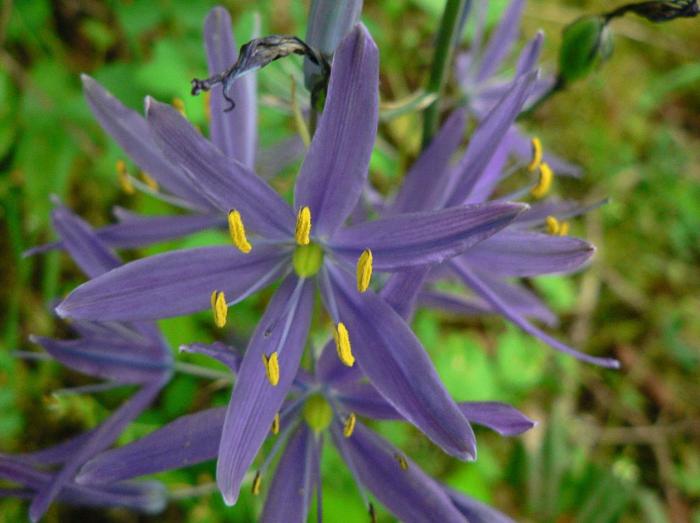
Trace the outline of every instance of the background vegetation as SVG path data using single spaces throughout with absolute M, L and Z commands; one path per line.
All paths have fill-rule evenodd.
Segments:
M 553 98 L 524 123 L 552 150 L 584 167 L 585 178 L 558 181 L 556 191 L 561 196 L 591 200 L 609 195 L 611 203 L 575 222 L 574 231 L 599 247 L 592 267 L 576 278 L 547 277 L 533 283 L 562 317 L 558 334 L 591 353 L 617 355 L 625 364 L 619 373 L 586 366 L 557 354 L 497 318 L 468 320 L 430 312 L 420 313 L 414 324 L 451 392 L 459 399 L 510 401 L 541 423 L 523 438 L 507 439 L 479 430 L 479 462 L 466 465 L 449 460 L 411 428 L 389 423 L 377 427 L 428 470 L 452 486 L 491 503 L 520 520 L 537 522 L 700 521 L 700 292 L 700 33 L 695 19 L 656 25 L 630 18 L 614 23 L 616 53 L 595 75 Z M 113 165 L 122 153 L 99 129 L 82 97 L 78 73 L 89 72 L 131 107 L 140 107 L 146 93 L 167 101 L 181 97 L 191 120 L 205 126 L 203 99 L 189 97 L 189 80 L 205 72 L 202 38 L 203 18 L 213 3 L 186 0 L 120 1 L 3 0 L 0 10 L 0 319 L 0 451 L 7 452 L 34 450 L 97 424 L 125 397 L 128 391 L 82 396 L 53 392 L 88 381 L 52 362 L 16 360 L 13 350 L 31 349 L 27 334 L 65 334 L 65 328 L 52 318 L 47 302 L 71 290 L 82 278 L 73 263 L 60 253 L 22 260 L 22 250 L 51 238 L 48 194 L 56 194 L 94 225 L 106 224 L 114 204 L 145 213 L 169 212 L 163 204 L 143 195 L 129 196 L 119 191 Z M 383 102 L 404 98 L 425 84 L 442 0 L 404 1 L 366 2 L 363 19 L 381 48 Z M 163 515 L 147 519 L 119 510 L 97 512 L 54 506 L 46 521 L 253 521 L 262 500 L 245 492 L 237 506 L 227 510 L 216 493 L 174 500 Z M 182 414 L 228 400 L 227 385 L 179 373 L 158 400 L 120 439 L 125 443 Z M 383 191 L 395 186 L 420 145 L 418 117 L 408 116 L 383 124 L 381 145 L 373 160 L 372 179 Z M 544 69 L 554 70 L 561 28 L 579 15 L 611 8 L 606 0 L 530 0 L 525 13 L 522 41 L 541 27 L 547 32 Z M 239 44 L 250 36 L 257 8 L 264 33 L 305 33 L 306 2 L 222 1 L 232 12 Z M 289 74 L 299 73 L 295 59 L 260 73 L 262 143 L 267 146 L 294 132 L 292 119 L 277 107 L 276 96 L 288 94 Z M 338 456 L 326 452 L 323 511 L 327 522 L 367 521 L 367 514 Z M 184 341 L 214 339 L 208 314 L 161 322 L 174 347 Z M 212 463 L 161 475 L 174 491 L 214 480 Z M 267 295 L 236 307 L 236 339 L 246 339 Z M 0 500 L 0 521 L 25 521 L 26 505 L 18 500 Z M 169 248 L 220 241 L 208 234 L 128 254 L 132 257 Z M 492 1 L 494 21 L 506 1 Z M 379 521 L 392 521 L 383 509 Z

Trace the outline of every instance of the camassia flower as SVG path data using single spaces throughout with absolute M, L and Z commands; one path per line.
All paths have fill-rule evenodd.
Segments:
M 81 373 L 108 380 L 109 388 L 127 385 L 139 385 L 137 392 L 95 429 L 54 449 L 40 452 L 35 455 L 8 457 L 6 463 L 0 465 L 0 469 L 15 470 L 6 477 L 23 485 L 29 490 L 25 494 L 31 498 L 30 519 L 38 521 L 56 497 L 71 502 L 102 505 L 123 504 L 144 508 L 157 508 L 158 494 L 152 487 L 118 486 L 102 489 L 76 486 L 73 481 L 78 469 L 90 459 L 113 444 L 127 425 L 149 406 L 164 385 L 170 380 L 173 363 L 171 354 L 155 324 L 146 322 L 132 323 L 106 323 L 86 321 L 75 321 L 69 326 L 80 336 L 76 339 L 62 340 L 36 336 L 31 337 L 32 341 L 42 346 L 55 360 Z M 120 265 L 120 261 L 98 238 L 89 226 L 63 206 L 59 205 L 53 211 L 53 223 L 66 249 L 87 276 L 96 277 Z M 49 473 L 33 469 L 37 465 L 60 465 L 59 470 Z
M 253 431 L 262 439 L 271 438 L 274 442 L 254 475 L 251 490 L 257 496 L 269 485 L 266 501 L 260 521 L 269 522 L 285 521 L 290 523 L 306 521 L 314 490 L 321 505 L 321 476 L 319 466 L 324 441 L 330 437 L 354 478 L 369 513 L 375 513 L 367 494 L 367 489 L 401 521 L 510 521 L 491 508 L 446 489 L 428 476 L 404 454 L 367 428 L 361 419 L 403 419 L 400 415 L 356 369 L 348 369 L 336 358 L 334 348 L 328 343 L 317 362 L 314 375 L 302 370 L 297 374 L 287 398 L 271 422 L 259 419 L 260 430 Z M 214 458 L 228 419 L 224 408 L 214 408 L 180 418 L 140 440 L 99 455 L 83 468 L 78 478 L 80 484 L 100 485 L 190 465 Z M 467 419 L 508 436 L 521 434 L 534 426 L 534 422 L 509 405 L 494 402 L 482 403 L 463 402 L 457 405 Z M 234 349 L 218 344 L 186 346 L 184 350 L 209 354 L 229 366 L 234 374 L 241 372 Z M 250 465 L 247 459 L 238 464 L 232 491 L 223 492 L 229 502 L 235 501 L 243 478 Z M 253 445 L 246 436 L 235 443 L 242 447 Z M 274 476 L 269 470 L 281 452 Z M 471 518 L 480 514 L 482 519 Z
M 618 360 L 589 356 L 557 340 L 528 321 L 527 315 L 552 322 L 554 317 L 532 293 L 503 279 L 511 277 L 530 277 L 545 274 L 572 272 L 586 263 L 594 252 L 593 246 L 584 241 L 566 236 L 568 226 L 564 219 L 581 211 L 570 205 L 546 203 L 534 206 L 520 215 L 505 228 L 461 254 L 422 272 L 422 280 L 414 273 L 395 274 L 393 285 L 414 285 L 413 291 L 399 309 L 405 317 L 410 316 L 413 300 L 420 296 L 422 302 L 460 312 L 490 311 L 500 314 L 530 334 L 537 337 L 556 349 L 587 362 L 607 367 L 618 367 Z M 466 116 L 464 108 L 451 115 L 429 146 L 416 161 L 392 202 L 384 208 L 384 216 L 489 201 L 500 181 L 516 172 L 506 167 L 508 152 L 507 135 L 530 94 L 537 74 L 529 71 L 515 79 L 501 99 L 483 119 L 473 134 L 465 152 L 456 165 L 450 165 L 449 161 L 459 144 L 464 130 Z M 510 195 L 508 200 L 530 195 L 536 199 L 544 198 L 553 182 L 551 170 L 544 160 L 539 140 L 532 139 L 533 151 L 530 165 L 522 169 L 529 177 L 538 172 L 536 182 L 527 182 L 524 188 Z M 430 290 L 420 293 L 425 280 L 456 279 L 473 291 L 478 300 L 465 300 L 454 294 Z
M 403 214 L 344 228 L 343 223 L 355 207 L 366 180 L 378 119 L 378 51 L 364 26 L 357 26 L 342 42 L 334 58 L 325 107 L 295 185 L 295 212 L 270 186 L 238 162 L 226 157 L 171 107 L 148 99 L 147 116 L 151 131 L 167 157 L 175 161 L 209 199 L 227 215 L 233 245 L 175 251 L 132 262 L 80 286 L 56 308 L 60 316 L 82 319 L 122 321 L 162 318 L 212 308 L 216 325 L 225 325 L 229 306 L 282 277 L 282 281 L 250 342 L 230 402 L 218 464 L 218 480 L 223 493 L 231 502 L 231 479 L 240 449 L 230 447 L 242 434 L 253 443 L 260 428 L 272 422 L 296 374 L 307 337 L 314 301 L 314 285 L 318 286 L 333 327 L 339 357 L 347 367 L 357 362 L 365 375 L 396 409 L 451 455 L 464 459 L 475 457 L 474 436 L 467 421 L 446 392 L 423 347 L 402 319 L 370 287 L 373 272 L 397 272 L 436 263 L 466 250 L 508 225 L 527 205 L 501 202 L 453 207 L 433 211 Z M 248 450 L 251 460 L 258 448 L 255 444 Z

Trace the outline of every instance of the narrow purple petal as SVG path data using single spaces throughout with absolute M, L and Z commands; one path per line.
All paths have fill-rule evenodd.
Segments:
M 577 359 L 596 365 L 609 368 L 619 368 L 618 360 L 611 358 L 594 357 L 581 352 L 557 340 L 534 326 L 504 302 L 481 281 L 471 269 L 459 260 L 450 261 L 457 275 L 476 293 L 486 301 L 497 311 L 526 332 L 538 338 L 557 350 L 570 355 Z
M 502 140 L 520 112 L 530 93 L 533 83 L 537 77 L 536 71 L 516 79 L 507 93 L 482 121 L 472 136 L 465 153 L 454 172 L 455 177 L 450 190 L 446 197 L 446 206 L 452 206 L 461 204 L 468 198 L 476 183 L 493 156 Z
M 237 502 L 241 481 L 270 430 L 271 424 L 295 378 L 308 333 L 313 305 L 313 286 L 311 282 L 299 280 L 293 275 L 288 277 L 277 291 L 268 306 L 247 348 L 229 404 L 220 445 L 217 467 L 217 482 L 226 503 L 231 506 Z M 278 351 L 280 375 L 278 384 L 273 387 L 267 379 L 262 357 Z
M 284 521 L 290 523 L 306 523 L 311 497 L 313 491 L 312 474 L 315 446 L 313 440 L 314 436 L 306 424 L 302 423 L 298 429 L 290 436 L 287 446 L 279 461 L 263 510 L 260 521 L 266 523 L 276 523 Z
M 411 269 L 398 272 L 391 275 L 381 292 L 382 297 L 404 320 L 410 320 L 413 316 L 418 296 L 431 270 L 425 267 L 421 267 L 416 269 Z
M 440 309 L 444 311 L 470 316 L 475 315 L 480 315 L 492 312 L 491 308 L 481 300 L 472 296 L 464 296 L 451 293 L 434 290 L 424 290 L 419 295 L 418 300 L 421 305 L 425 307 Z
M 535 37 L 531 39 L 521 52 L 518 61 L 516 68 L 516 77 L 528 73 L 534 69 L 540 56 L 544 38 L 544 34 L 541 30 L 537 32 Z
M 52 212 L 52 222 L 61 239 L 63 245 L 80 268 L 88 277 L 93 278 L 119 266 L 122 261 L 103 244 L 89 225 L 62 205 L 58 205 Z
M 325 106 L 317 129 L 298 176 L 295 191 L 295 203 L 297 207 L 310 206 L 315 235 L 323 236 L 330 235 L 343 223 L 355 206 L 360 197 L 368 175 L 369 162 L 378 124 L 378 51 L 374 42 L 364 26 L 359 24 L 340 44 L 334 58 Z
M 558 318 L 549 308 L 549 307 L 532 292 L 522 285 L 516 282 L 510 282 L 494 278 L 487 274 L 475 271 L 482 282 L 492 292 L 519 314 L 528 318 L 539 320 L 551 327 L 556 327 L 558 324 Z M 499 313 L 486 304 L 492 312 Z
M 305 151 L 305 147 L 302 140 L 297 134 L 289 138 L 284 139 L 262 150 L 258 151 L 257 158 L 256 168 L 258 175 L 264 179 L 269 179 L 275 177 L 284 169 L 302 157 Z
M 443 487 L 444 492 L 449 496 L 454 505 L 465 517 L 469 523 L 516 523 L 512 519 L 491 507 L 485 504 L 446 487 Z
M 476 455 L 476 444 L 472 429 L 444 387 L 424 348 L 401 317 L 380 297 L 371 291 L 360 294 L 346 278 L 334 270 L 332 274 L 335 295 L 342 320 L 347 326 L 353 351 L 360 367 L 374 385 L 392 406 L 446 452 L 460 459 L 474 459 Z
M 498 71 L 505 57 L 509 54 L 514 43 L 517 37 L 523 10 L 525 4 L 525 0 L 511 0 L 511 1 L 498 26 L 491 37 L 481 57 L 479 70 L 477 74 L 477 82 L 482 82 L 486 80 Z
M 59 464 L 64 462 L 72 456 L 77 451 L 87 443 L 94 433 L 94 430 L 79 434 L 79 435 L 55 445 L 41 450 L 14 456 L 12 458 L 35 465 L 43 466 Z
M 92 439 L 68 460 L 60 471 L 37 494 L 30 506 L 29 512 L 31 520 L 38 521 L 46 511 L 51 503 L 66 485 L 71 482 L 79 469 L 85 462 L 112 444 L 128 424 L 147 408 L 170 377 L 166 374 L 160 379 L 147 384 L 119 408 L 103 423 L 95 430 Z
M 223 291 L 228 302 L 235 302 L 274 280 L 280 272 L 277 268 L 286 255 L 276 247 L 255 247 L 249 254 L 243 254 L 232 246 L 218 246 L 174 251 L 134 261 L 87 282 L 76 289 L 55 309 L 60 316 L 105 321 L 112 320 L 123 321 L 161 318 L 191 313 L 210 307 L 210 297 L 213 290 Z
M 487 427 L 504 436 L 513 436 L 521 434 L 529 430 L 535 426 L 536 422 L 532 420 L 510 405 L 497 402 L 461 402 L 459 405 L 463 413 L 470 422 Z
M 464 203 L 476 203 L 488 201 L 499 183 L 503 179 L 504 169 L 510 154 L 510 146 L 509 135 L 506 134 L 501 143 L 484 169 L 476 181 Z
M 335 387 L 339 401 L 350 411 L 362 416 L 378 420 L 389 419 L 402 419 L 401 415 L 395 409 L 377 390 L 371 383 L 353 382 L 355 383 L 345 384 Z
M 596 249 L 592 245 L 574 237 L 558 236 L 536 232 L 507 229 L 501 231 L 475 246 L 463 255 L 464 261 L 474 267 L 479 267 L 495 276 L 510 276 L 529 277 L 547 274 L 567 274 L 581 268 L 591 257 Z
M 372 249 L 374 269 L 390 271 L 410 267 L 438 263 L 460 253 L 500 231 L 516 218 L 518 214 L 527 208 L 525 204 L 511 203 L 483 203 L 456 207 L 435 211 L 403 214 L 360 224 L 342 229 L 331 239 L 333 252 L 352 263 L 356 261 L 364 249 Z
M 81 76 L 85 96 L 95 117 L 106 132 L 123 148 L 126 153 L 139 167 L 150 175 L 163 187 L 173 194 L 201 209 L 208 209 L 212 207 L 180 169 L 168 161 L 153 140 L 145 119 L 138 113 L 126 107 L 92 78 L 86 75 Z
M 213 87 L 210 97 L 211 111 L 211 140 L 227 156 L 237 160 L 250 169 L 254 169 L 257 144 L 257 123 L 256 72 L 250 72 L 232 85 L 230 96 L 237 102 L 235 108 L 229 112 L 224 112 L 225 107 L 220 84 Z M 225 8 L 217 6 L 210 11 L 206 19 L 204 28 L 205 42 L 210 75 L 221 73 L 234 64 L 238 56 L 236 44 L 232 33 L 230 16 Z
M 225 407 L 208 409 L 189 415 L 183 416 L 144 437 L 124 446 L 100 453 L 82 467 L 76 481 L 82 485 L 105 484 L 192 465 L 215 458 L 218 451 L 225 415 Z
M 232 209 L 238 210 L 248 228 L 269 238 L 289 238 L 294 232 L 295 216 L 288 204 L 265 182 L 252 171 L 237 160 L 226 157 L 217 147 L 203 137 L 195 128 L 172 107 L 147 97 L 146 106 L 147 120 L 153 132 L 154 137 L 166 156 L 181 166 L 194 184 L 222 211 L 226 213 Z
M 170 362 L 164 359 L 158 360 L 153 359 L 152 352 L 143 350 L 143 347 L 138 347 L 115 338 L 111 341 L 83 338 L 72 340 L 60 340 L 36 336 L 30 336 L 31 341 L 40 345 L 55 359 L 64 365 L 84 374 L 126 384 L 148 383 L 156 379 L 171 368 Z
M 335 426 L 332 432 L 333 440 L 347 459 L 351 460 L 360 480 L 376 497 L 384 505 L 400 520 L 407 523 L 439 522 L 444 523 L 466 523 L 466 521 L 437 483 L 420 469 L 416 464 L 406 457 L 407 469 L 403 471 L 395 455 L 404 456 L 400 451 L 358 422 L 350 439 L 342 436 L 340 427 Z
M 229 368 L 234 375 L 238 372 L 242 359 L 241 351 L 235 349 L 221 342 L 215 342 L 211 344 L 197 343 L 179 346 L 180 352 L 194 353 L 203 354 L 215 359 Z
M 459 145 L 464 134 L 466 123 L 466 111 L 462 109 L 453 112 L 442 127 L 439 132 L 410 168 L 392 205 L 389 210 L 389 214 L 398 214 L 408 212 L 432 210 L 436 207 L 441 197 L 440 192 L 445 188 L 440 184 L 447 178 L 442 174 L 447 168 L 449 161 Z

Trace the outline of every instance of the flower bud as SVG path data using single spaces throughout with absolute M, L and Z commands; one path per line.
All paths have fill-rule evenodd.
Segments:
M 571 82 L 584 77 L 590 73 L 592 69 L 602 61 L 608 58 L 612 52 L 612 41 L 605 17 L 592 15 L 579 18 L 564 29 L 559 56 L 559 70 L 560 80 L 564 82 Z

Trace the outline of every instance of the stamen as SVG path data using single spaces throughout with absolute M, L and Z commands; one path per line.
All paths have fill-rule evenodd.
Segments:
M 211 307 L 215 325 L 219 328 L 223 328 L 225 325 L 227 320 L 228 308 L 224 293 L 223 291 L 218 291 L 214 290 L 211 295 Z
M 173 106 L 182 116 L 186 118 L 185 105 L 183 100 L 178 97 L 174 97 L 172 101 Z
M 338 356 L 342 363 L 349 367 L 353 367 L 355 360 L 352 351 L 349 336 L 347 329 L 343 323 L 339 322 L 333 334 L 337 350 Z
M 569 223 L 564 221 L 565 222 L 560 222 L 556 217 L 552 216 L 547 216 L 545 220 L 547 227 L 547 232 L 552 235 L 565 236 L 569 233 Z
M 149 187 L 152 191 L 157 192 L 159 188 L 159 186 L 156 180 L 147 173 L 143 171 L 140 171 L 140 175 L 145 184 Z
M 229 212 L 228 217 L 229 233 L 233 243 L 241 252 L 246 253 L 250 252 L 252 248 L 251 244 L 247 240 L 245 228 L 240 213 L 234 209 Z
M 260 494 L 261 490 L 261 487 L 262 479 L 260 471 L 257 471 L 253 481 L 252 483 L 251 490 L 252 494 L 256 496 Z
M 118 179 L 118 182 L 122 190 L 127 194 L 134 194 L 135 190 L 131 179 L 126 168 L 126 163 L 120 159 L 116 161 L 115 167 Z
M 407 460 L 406 457 L 401 454 L 397 452 L 397 453 L 394 454 L 394 458 L 398 461 L 399 465 L 402 470 L 408 470 L 409 465 Z
M 268 380 L 272 386 L 277 386 L 279 382 L 280 374 L 278 356 L 278 352 L 274 352 L 269 356 L 263 354 L 262 358 L 265 368 L 266 373 Z
M 551 169 L 548 164 L 543 162 L 539 167 L 539 179 L 537 185 L 534 186 L 531 191 L 532 196 L 539 199 L 545 196 L 549 191 L 551 187 L 553 179 L 553 173 Z
M 538 137 L 533 137 L 531 140 L 532 157 L 531 161 L 528 165 L 527 168 L 529 172 L 533 172 L 539 167 L 542 162 L 542 147 L 541 142 Z
M 357 278 L 357 288 L 360 293 L 366 292 L 369 286 L 371 280 L 373 259 L 372 253 L 370 249 L 365 249 L 358 259 L 356 272 Z
M 299 209 L 297 217 L 295 232 L 295 239 L 297 244 L 301 246 L 310 244 L 311 218 L 311 212 L 309 206 L 304 206 Z
M 356 415 L 351 412 L 346 420 L 344 424 L 343 430 L 343 434 L 346 439 L 352 436 L 356 423 Z
M 271 430 L 271 431 L 273 435 L 277 435 L 279 433 L 280 427 L 280 415 L 278 411 L 275 416 L 272 423 Z

